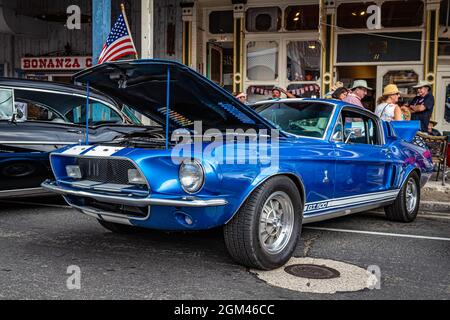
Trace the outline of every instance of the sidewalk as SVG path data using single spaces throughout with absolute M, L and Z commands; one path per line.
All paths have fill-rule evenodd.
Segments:
M 420 211 L 439 213 L 446 213 L 450 214 L 450 181 L 446 181 L 446 185 L 442 187 L 442 180 L 437 181 L 433 178 L 422 188 L 421 192 L 421 196 Z

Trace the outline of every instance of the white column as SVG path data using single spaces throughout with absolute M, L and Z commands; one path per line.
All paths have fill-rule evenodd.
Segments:
M 141 58 L 153 58 L 153 46 L 154 40 L 153 42 L 154 37 L 153 33 L 154 25 L 154 0 L 141 0 L 141 22 L 142 26 L 141 31 L 141 45 L 142 49 Z

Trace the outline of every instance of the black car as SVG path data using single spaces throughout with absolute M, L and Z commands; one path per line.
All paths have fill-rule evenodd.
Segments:
M 49 152 L 67 145 L 84 143 L 86 138 L 86 90 L 79 86 L 39 81 L 0 78 L 0 198 L 37 196 L 45 193 L 40 185 L 45 179 L 53 177 L 49 162 Z M 100 143 L 122 138 L 145 131 L 152 130 L 152 126 L 143 126 L 136 114 L 132 109 L 94 91 L 90 91 L 88 122 L 89 120 L 89 142 Z

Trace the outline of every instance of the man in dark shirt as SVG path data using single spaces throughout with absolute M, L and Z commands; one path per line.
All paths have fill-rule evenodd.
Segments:
M 431 84 L 425 81 L 420 81 L 417 85 L 412 88 L 417 88 L 418 95 L 414 98 L 409 106 L 411 113 L 411 120 L 419 120 L 421 125 L 421 131 L 427 133 L 430 119 L 433 112 L 434 104 L 434 98 L 431 92 Z

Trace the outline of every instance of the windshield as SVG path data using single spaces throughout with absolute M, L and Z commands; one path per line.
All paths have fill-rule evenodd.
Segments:
M 0 120 L 10 120 L 12 117 L 14 111 L 13 104 L 13 94 L 12 90 L 6 89 L 0 89 Z
M 277 102 L 265 104 L 257 107 L 256 110 L 259 114 L 271 122 L 281 130 L 297 135 L 318 138 L 323 138 L 324 136 L 333 111 L 333 106 L 324 103 L 316 102 L 308 102 Z

